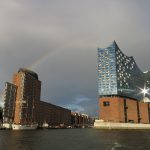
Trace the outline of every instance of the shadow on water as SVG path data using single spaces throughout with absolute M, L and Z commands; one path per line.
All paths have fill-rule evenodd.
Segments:
M 150 148 L 150 132 L 149 130 L 145 131 L 133 130 L 135 131 L 123 130 L 106 130 L 84 129 L 59 129 L 53 130 L 43 129 L 45 130 L 25 131 L 16 131 L 6 130 L 0 131 L 0 150 L 149 150 Z

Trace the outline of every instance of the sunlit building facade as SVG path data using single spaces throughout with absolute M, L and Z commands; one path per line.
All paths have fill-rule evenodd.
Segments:
M 41 85 L 41 81 L 38 80 L 38 76 L 35 72 L 22 68 L 18 70 L 18 72 L 14 74 L 13 79 L 13 84 L 16 85 L 17 89 L 15 106 L 14 121 L 15 124 L 28 124 L 32 122 L 35 122 L 35 106 L 38 101 L 40 101 Z
M 10 128 L 9 124 L 13 124 L 12 127 L 14 129 L 18 128 L 18 126 L 26 127 L 31 125 L 36 124 L 41 127 L 44 123 L 48 124 L 50 126 L 57 126 L 62 125 L 67 126 L 71 124 L 71 110 L 55 105 L 40 100 L 41 90 L 41 82 L 38 78 L 38 74 L 30 70 L 24 68 L 20 68 L 13 76 L 12 83 L 6 83 L 4 93 L 4 106 L 3 117 L 4 123 L 8 123 L 4 126 L 7 128 Z

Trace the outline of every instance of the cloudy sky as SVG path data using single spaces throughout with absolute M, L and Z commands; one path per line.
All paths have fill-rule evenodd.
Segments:
M 0 82 L 0 86 L 1 92 L 4 87 L 5 81 L 11 81 L 12 75 L 21 67 L 28 67 L 39 74 L 39 78 L 42 82 L 42 93 L 41 100 L 69 108 L 75 111 L 79 111 L 93 115 L 97 114 L 98 110 L 97 75 L 97 49 L 98 47 L 102 48 L 108 46 L 115 39 L 121 49 L 127 56 L 134 56 L 137 63 L 142 70 L 150 69 L 150 16 L 150 0 L 1 0 L 0 3 Z

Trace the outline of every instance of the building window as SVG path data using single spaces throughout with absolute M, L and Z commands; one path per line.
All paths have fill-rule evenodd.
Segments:
M 103 104 L 103 106 L 109 106 L 110 104 L 110 102 L 108 101 L 104 101 Z

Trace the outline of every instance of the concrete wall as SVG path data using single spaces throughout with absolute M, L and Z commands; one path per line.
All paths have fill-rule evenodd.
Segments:
M 150 129 L 150 124 L 135 123 L 121 123 L 107 122 L 101 122 L 101 120 L 95 120 L 94 124 L 94 128 L 99 129 Z

